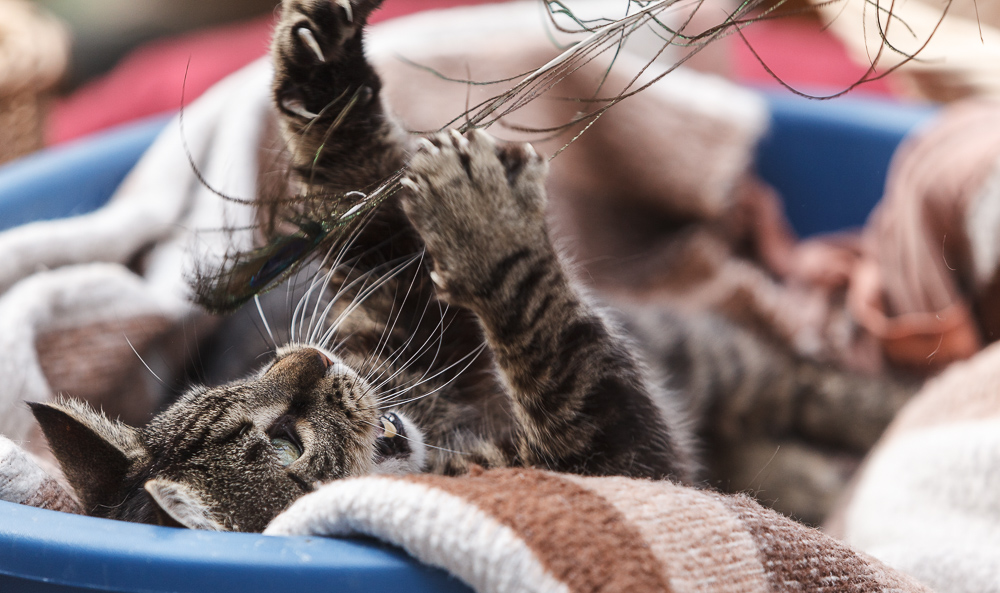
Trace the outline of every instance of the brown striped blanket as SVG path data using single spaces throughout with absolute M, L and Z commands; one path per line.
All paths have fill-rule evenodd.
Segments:
M 797 591 L 859 593 L 879 591 L 905 593 L 931 591 L 909 577 L 831 537 L 763 507 L 745 495 L 730 496 L 669 483 L 616 477 L 585 477 L 526 469 L 476 471 L 462 478 L 427 475 L 363 477 L 332 482 L 299 500 L 273 521 L 264 533 L 272 535 L 371 536 L 402 548 L 419 561 L 445 569 L 479 592 L 659 592 L 744 593 Z M 77 513 L 76 501 L 30 457 L 7 439 L 0 437 L 0 500 Z
M 615 477 L 580 477 L 532 469 L 478 471 L 460 478 L 437 476 L 375 476 L 334 482 L 299 500 L 269 526 L 265 533 L 333 536 L 368 535 L 401 547 L 425 563 L 442 567 L 480 592 L 718 592 L 747 593 L 785 591 L 866 592 L 873 591 L 913 592 L 929 590 L 871 557 L 763 507 L 744 495 L 728 496 L 672 484 Z

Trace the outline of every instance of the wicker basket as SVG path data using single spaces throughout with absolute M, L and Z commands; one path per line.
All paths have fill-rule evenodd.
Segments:
M 43 144 L 43 122 L 48 95 L 66 71 L 69 52 L 69 38 L 66 28 L 52 16 L 26 0 L 0 0 L 0 162 L 4 162 L 38 149 Z

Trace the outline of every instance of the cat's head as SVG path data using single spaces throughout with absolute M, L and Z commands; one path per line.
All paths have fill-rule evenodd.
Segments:
M 378 410 L 370 385 L 333 355 L 313 348 L 292 346 L 281 349 L 273 362 L 254 376 L 218 387 L 193 389 L 140 430 L 111 420 L 80 401 L 30 404 L 66 476 L 88 514 L 123 520 L 215 530 L 261 531 L 276 514 L 321 482 L 374 472 L 395 473 L 418 470 L 424 461 L 420 432 L 400 414 Z

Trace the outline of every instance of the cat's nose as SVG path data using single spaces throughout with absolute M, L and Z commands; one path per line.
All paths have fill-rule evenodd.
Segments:
M 294 382 L 302 389 L 310 387 L 326 375 L 327 371 L 334 363 L 327 355 L 317 349 L 309 348 L 302 348 L 283 357 L 273 365 L 267 374 L 281 380 Z
M 315 355 L 317 356 L 324 368 L 328 368 L 334 364 L 332 360 L 324 353 L 318 350 L 314 350 Z

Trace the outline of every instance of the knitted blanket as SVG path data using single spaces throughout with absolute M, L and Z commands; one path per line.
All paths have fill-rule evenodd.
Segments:
M 998 269 L 997 214 L 1000 210 L 1000 127 L 1000 101 L 968 100 L 953 104 L 897 152 L 883 200 L 868 230 L 878 264 L 867 267 L 866 280 L 853 286 L 861 322 L 881 326 L 887 351 L 928 362 L 944 353 L 945 362 L 976 353 L 982 341 L 992 342 L 998 337 Z M 856 476 L 848 498 L 829 523 L 829 531 L 940 590 L 960 592 L 1000 592 L 1000 511 L 997 494 L 1000 484 L 1000 348 L 995 342 L 965 361 L 953 363 L 926 384 L 920 393 L 899 413 Z
M 186 280 L 193 261 L 210 262 L 228 247 L 252 242 L 251 232 L 218 232 L 250 226 L 252 209 L 215 193 L 252 199 L 267 176 L 275 139 L 268 134 L 270 68 L 261 61 L 223 82 L 171 124 L 104 208 L 85 217 L 29 224 L 0 235 L 0 432 L 11 440 L 0 440 L 0 499 L 72 511 L 75 506 L 43 463 L 27 455 L 45 450 L 24 403 L 70 393 L 132 423 L 142 423 L 186 372 L 192 353 L 251 361 L 269 346 L 230 357 L 225 347 L 205 340 L 221 323 L 190 305 Z M 423 561 L 445 566 L 480 590 L 515 590 L 530 583 L 553 590 L 797 590 L 921 590 L 916 584 L 842 544 L 759 507 L 745 497 L 731 497 L 659 483 L 564 476 L 526 471 L 490 472 L 459 479 L 421 476 L 408 478 L 371 477 L 332 484 L 294 506 L 270 528 L 273 533 L 368 533 L 403 546 Z M 617 283 L 641 297 L 647 278 L 655 285 L 648 292 L 721 308 L 736 305 L 793 345 L 810 326 L 819 338 L 835 334 L 801 301 L 802 287 L 787 290 L 766 271 L 733 257 L 737 245 L 753 244 L 766 253 L 776 236 L 760 231 L 783 228 L 773 198 L 746 178 L 754 143 L 765 127 L 766 114 L 758 97 L 719 81 L 679 70 L 622 109 L 612 110 L 553 163 L 550 185 L 556 216 L 585 261 L 603 252 L 620 270 L 588 268 L 600 284 L 625 280 L 622 268 L 643 281 Z M 468 73 L 448 57 L 480 47 L 478 57 L 503 55 L 516 74 L 525 65 L 510 57 L 511 48 L 554 51 L 546 39 L 514 44 L 502 32 L 512 4 L 479 21 L 498 26 L 492 37 L 466 27 L 466 36 L 429 34 L 442 18 L 390 22 L 372 30 L 370 53 L 387 75 L 386 94 L 414 129 L 431 129 L 444 122 L 427 107 L 436 106 L 451 117 L 479 92 L 425 73 L 421 79 L 394 57 L 397 51 L 459 79 Z M 628 211 L 706 225 L 642 262 L 632 257 L 647 248 L 621 219 L 603 216 Z M 571 102 L 536 101 L 517 123 L 530 126 L 574 108 Z M 504 72 L 478 68 L 475 77 L 502 80 Z M 260 335 L 253 326 L 235 335 L 243 343 Z M 886 520 L 918 522 L 917 515 L 885 515 Z M 979 496 L 976 504 L 988 510 L 990 498 Z M 477 36 L 504 46 L 473 43 Z
M 830 532 L 943 592 L 1000 592 L 1000 467 L 1000 345 L 992 345 L 968 361 L 956 364 L 931 382 L 902 411 L 872 452 L 857 476 L 851 494 L 829 525 Z
M 60 481 L 52 476 L 54 468 L 41 466 L 38 461 L 7 438 L 0 436 L 0 500 L 41 508 L 73 513 L 81 513 L 78 502 L 73 494 Z
M 616 477 L 593 478 L 524 469 L 475 471 L 460 478 L 426 475 L 364 477 L 333 482 L 298 500 L 265 530 L 266 535 L 370 536 L 400 547 L 423 563 L 443 568 L 481 593 L 522 592 L 590 592 L 763 593 L 793 591 L 921 593 L 930 591 L 907 576 L 830 537 L 764 508 L 745 495 L 729 496 L 668 483 Z M 78 513 L 74 499 L 14 444 L 0 436 L 0 500 Z
M 248 206 L 219 199 L 212 190 L 254 196 L 256 151 L 223 149 L 219 147 L 256 146 L 267 118 L 269 66 L 261 62 L 229 78 L 203 97 L 202 107 L 186 112 L 184 133 L 176 121 L 154 143 L 104 208 L 80 217 L 27 224 L 0 234 L 0 371 L 6 382 L 0 393 L 0 433 L 38 453 L 46 449 L 25 401 L 47 401 L 62 393 L 83 399 L 130 423 L 143 423 L 168 392 L 170 383 L 182 373 L 189 357 L 214 323 L 191 303 L 186 280 L 194 260 L 215 258 L 232 245 L 246 244 L 249 233 L 221 233 L 217 228 L 249 226 L 254 212 Z M 199 184 L 192 163 L 213 183 L 212 189 Z
M 531 470 L 493 470 L 456 478 L 438 476 L 370 477 L 334 482 L 301 499 L 272 522 L 265 533 L 276 535 L 372 536 L 401 547 L 423 562 L 444 568 L 480 593 L 523 592 L 596 592 L 600 591 L 750 593 L 787 591 L 868 592 L 880 591 L 907 592 L 929 591 L 913 580 L 823 534 L 766 509 L 745 496 L 726 496 L 667 483 L 620 478 L 591 478 Z

